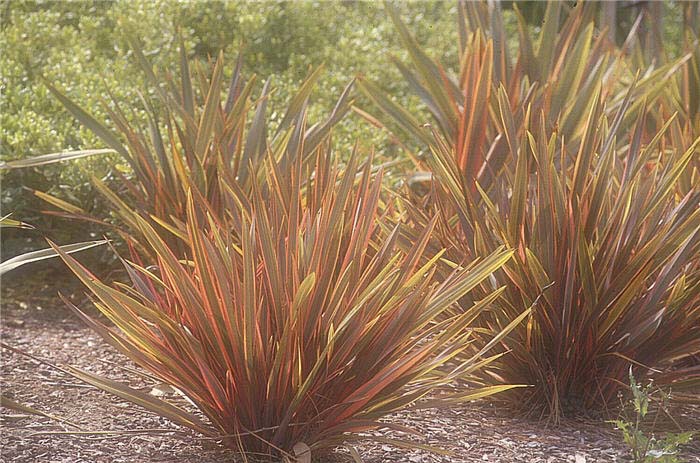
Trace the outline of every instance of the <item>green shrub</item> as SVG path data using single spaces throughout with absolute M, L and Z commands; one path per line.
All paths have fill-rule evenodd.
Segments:
M 177 69 L 179 30 L 194 59 L 205 60 L 223 50 L 228 63 L 233 63 L 242 45 L 245 57 L 243 74 L 259 76 L 256 95 L 266 77 L 272 77 L 276 90 L 271 99 L 275 106 L 287 101 L 311 68 L 324 63 L 326 70 L 311 100 L 310 118 L 317 119 L 330 110 L 350 78 L 359 72 L 384 83 L 404 101 L 410 100 L 399 91 L 397 70 L 382 64 L 388 52 L 402 53 L 381 5 L 368 2 L 217 2 L 184 2 L 136 0 L 79 2 L 10 0 L 3 5 L 0 62 L 3 96 L 0 124 L 3 128 L 0 143 L 0 160 L 9 160 L 70 149 L 101 147 L 97 138 L 68 115 L 39 79 L 40 75 L 64 90 L 68 96 L 110 126 L 102 101 L 108 88 L 124 106 L 135 109 L 127 114 L 130 123 L 146 125 L 146 120 L 136 90 L 146 88 L 143 76 L 133 58 L 127 38 L 138 37 L 148 59 L 160 70 Z M 39 219 L 38 213 L 46 207 L 26 192 L 23 187 L 49 192 L 93 210 L 103 209 L 92 201 L 95 195 L 86 172 L 103 178 L 113 169 L 128 173 L 128 168 L 114 155 L 59 165 L 0 174 L 3 182 L 2 203 L 4 211 L 13 211 L 45 230 L 61 228 L 70 235 L 70 226 L 52 219 Z M 400 6 L 416 23 L 427 24 L 418 40 L 431 49 L 446 49 L 451 39 L 443 25 L 453 17 L 454 5 L 432 1 L 412 3 Z M 373 145 L 388 149 L 389 161 L 392 152 L 385 136 L 370 128 L 358 118 L 351 118 L 336 129 L 335 142 L 346 153 L 357 139 L 367 149 Z M 230 64 L 223 70 L 227 77 L 233 72 Z M 282 114 L 270 114 L 273 121 Z

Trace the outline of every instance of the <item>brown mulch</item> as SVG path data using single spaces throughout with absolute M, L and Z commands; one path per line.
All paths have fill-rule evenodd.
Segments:
M 81 383 L 56 370 L 9 351 L 2 350 L 1 370 L 3 394 L 21 403 L 69 420 L 85 431 L 110 431 L 108 434 L 74 434 L 75 428 L 44 417 L 23 414 L 3 407 L 0 421 L 0 462 L 68 462 L 218 463 L 237 460 L 234 454 L 192 433 L 106 393 Z M 418 430 L 422 435 L 416 442 L 452 451 L 452 455 L 441 455 L 422 450 L 400 448 L 368 438 L 354 445 L 365 463 L 400 462 L 414 463 L 429 462 L 572 462 L 577 463 L 629 461 L 619 432 L 603 421 L 580 420 L 566 422 L 556 428 L 507 415 L 493 404 L 482 403 L 446 410 L 422 410 L 396 414 L 387 419 Z M 55 363 L 72 365 L 119 380 L 145 391 L 159 387 L 157 381 L 141 374 L 136 366 L 105 343 L 62 306 L 53 293 L 56 281 L 33 289 L 31 299 L 25 303 L 19 296 L 27 294 L 27 288 L 2 286 L 2 340 L 9 345 Z M 700 450 L 695 443 L 685 454 L 687 461 L 700 463 Z M 339 449 L 333 461 L 346 461 L 347 449 Z M 698 418 L 698 409 L 686 410 L 688 420 Z M 407 438 L 393 433 L 380 435 L 389 438 Z M 150 430 L 142 434 L 133 433 L 139 430 Z

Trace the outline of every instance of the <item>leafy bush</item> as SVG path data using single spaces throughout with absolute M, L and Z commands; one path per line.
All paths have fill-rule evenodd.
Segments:
M 352 156 L 343 176 L 322 148 L 317 149 L 311 169 L 297 159 L 288 171 L 267 170 L 265 188 L 255 188 L 252 195 L 238 195 L 233 187 L 225 190 L 239 206 L 243 228 L 240 238 L 214 216 L 197 213 L 209 206 L 198 194 L 187 197 L 187 239 L 189 261 L 181 262 L 155 229 L 135 211 L 131 215 L 157 256 L 157 269 L 150 272 L 137 263 L 125 263 L 133 285 L 107 286 L 65 253 L 64 260 L 95 296 L 95 305 L 117 326 L 115 330 L 80 313 L 109 343 L 143 367 L 182 391 L 211 422 L 206 424 L 188 412 L 95 375 L 72 369 L 78 377 L 204 434 L 223 438 L 226 445 L 262 455 L 288 454 L 304 445 L 315 451 L 332 447 L 361 431 L 389 426 L 378 419 L 410 404 L 457 378 L 463 379 L 495 359 L 485 355 L 512 327 L 495 334 L 492 342 L 470 358 L 455 362 L 454 357 L 470 345 L 472 322 L 489 304 L 497 293 L 476 304 L 468 311 L 436 323 L 435 319 L 510 258 L 512 252 L 499 250 L 467 269 L 457 270 L 439 285 L 431 279 L 441 255 L 430 256 L 428 263 L 419 264 L 432 231 L 430 225 L 407 254 L 397 250 L 398 228 L 384 232 L 388 211 L 381 208 L 381 172 L 373 178 L 370 158 L 362 168 L 356 183 L 357 156 Z M 443 403 L 468 400 L 504 390 L 511 386 L 493 386 L 447 393 Z M 447 374 L 435 370 L 448 362 L 452 368 Z
M 149 123 L 137 90 L 149 88 L 128 41 L 139 37 L 143 51 L 156 70 L 166 71 L 180 67 L 178 30 L 193 60 L 203 62 L 223 51 L 226 80 L 232 74 L 238 53 L 244 52 L 242 75 L 272 77 L 275 90 L 269 97 L 271 106 L 279 108 L 291 98 L 310 70 L 326 64 L 309 104 L 309 119 L 320 120 L 329 113 L 351 77 L 361 72 L 397 91 L 398 71 L 383 65 L 381 57 L 392 50 L 401 53 L 390 25 L 386 23 L 382 6 L 368 2 L 329 3 L 325 2 L 176 2 L 157 0 L 66 2 L 47 0 L 26 1 L 12 0 L 3 3 L 0 64 L 3 98 L 0 116 L 0 158 L 5 161 L 64 150 L 100 148 L 100 139 L 70 117 L 39 79 L 40 74 L 111 129 L 115 128 L 102 104 L 109 89 L 124 108 L 135 108 L 124 115 L 130 124 L 146 128 Z M 1 172 L 3 184 L 2 201 L 4 209 L 32 221 L 42 230 L 70 239 L 75 230 L 68 222 L 38 215 L 46 207 L 23 187 L 48 192 L 92 212 L 105 209 L 89 180 L 91 175 L 113 181 L 130 168 L 118 155 L 94 157 L 59 166 Z M 435 0 L 401 5 L 413 21 L 431 24 L 433 28 L 419 37 L 420 42 L 430 48 L 445 48 L 451 37 L 436 31 L 446 31 L 453 5 Z M 390 161 L 392 156 L 385 138 L 358 119 L 348 120 L 335 130 L 334 143 L 344 152 L 349 152 L 357 139 L 365 150 L 373 145 L 385 147 Z M 265 79 L 257 79 L 252 93 L 259 96 Z M 270 120 L 277 124 L 284 113 L 271 111 Z M 397 93 L 403 102 L 408 100 L 404 92 Z
M 3 96 L 0 124 L 3 128 L 0 138 L 0 158 L 5 161 L 85 146 L 94 147 L 98 139 L 66 116 L 60 105 L 38 79 L 40 72 L 53 81 L 72 83 L 67 92 L 74 97 L 80 97 L 101 116 L 98 105 L 101 83 L 99 72 L 85 72 L 87 68 L 101 69 L 111 82 L 135 82 L 129 72 L 111 64 L 104 48 L 95 46 L 85 47 L 86 37 L 97 37 L 104 26 L 103 15 L 109 4 L 104 2 L 80 3 L 56 2 L 43 4 L 48 8 L 30 12 L 32 2 L 4 2 L 3 7 L 0 66 L 2 70 L 1 82 Z M 70 239 L 66 234 L 81 240 L 63 222 L 40 216 L 41 202 L 26 191 L 25 187 L 49 190 L 72 202 L 79 202 L 88 210 L 100 208 L 93 200 L 92 188 L 82 170 L 86 169 L 101 178 L 107 176 L 115 163 L 115 157 L 101 158 L 96 157 L 75 163 L 45 167 L 2 171 L 2 207 L 35 224 L 58 240 Z M 128 98 L 119 88 L 116 93 L 126 101 L 134 101 L 135 94 Z M 77 12 L 82 12 L 82 24 L 80 28 L 73 26 L 78 19 Z

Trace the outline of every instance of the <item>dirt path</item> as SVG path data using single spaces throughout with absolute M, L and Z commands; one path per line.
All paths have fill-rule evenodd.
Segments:
M 78 382 L 51 368 L 39 365 L 20 355 L 4 350 L 2 354 L 2 393 L 22 403 L 65 418 L 86 431 L 110 431 L 124 434 L 60 434 L 75 428 L 41 417 L 24 415 L 2 408 L 1 462 L 69 462 L 218 463 L 236 460 L 233 454 L 167 421 L 100 391 Z M 424 410 L 392 416 L 388 420 L 411 426 L 424 435 L 416 441 L 453 451 L 452 455 L 439 455 L 420 450 L 408 450 L 366 439 L 355 445 L 365 463 L 400 462 L 416 463 L 425 462 L 605 462 L 626 461 L 624 448 L 619 435 L 607 423 L 569 422 L 556 429 L 548 429 L 539 424 L 507 416 L 491 405 L 483 403 L 445 411 Z M 139 374 L 138 368 L 103 342 L 66 310 L 57 307 L 56 297 L 37 292 L 28 304 L 14 302 L 17 294 L 11 289 L 3 288 L 2 338 L 7 344 L 58 364 L 68 364 L 106 375 L 148 392 L 158 386 L 158 382 Z M 689 462 L 700 462 L 700 448 L 692 448 L 688 450 Z M 341 448 L 331 460 L 342 461 L 345 450 Z M 145 429 L 154 431 L 140 435 L 132 432 Z M 394 439 L 402 436 L 383 434 Z

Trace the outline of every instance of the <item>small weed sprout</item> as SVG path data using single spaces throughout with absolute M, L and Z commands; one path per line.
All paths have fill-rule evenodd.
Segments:
M 668 407 L 671 397 L 671 391 L 666 391 L 654 385 L 652 379 L 647 385 L 639 384 L 636 380 L 630 367 L 629 375 L 630 389 L 632 393 L 632 398 L 629 403 L 625 403 L 622 397 L 622 393 L 619 394 L 623 405 L 620 419 L 612 421 L 618 429 L 622 431 L 625 443 L 630 447 L 633 463 L 679 463 L 684 461 L 679 454 L 680 446 L 689 442 L 696 432 L 692 431 L 677 433 L 667 432 L 662 437 L 656 436 L 657 421 L 660 414 L 665 413 L 670 417 Z M 651 412 L 654 416 L 650 423 L 647 417 Z M 633 412 L 629 411 L 632 405 Z

